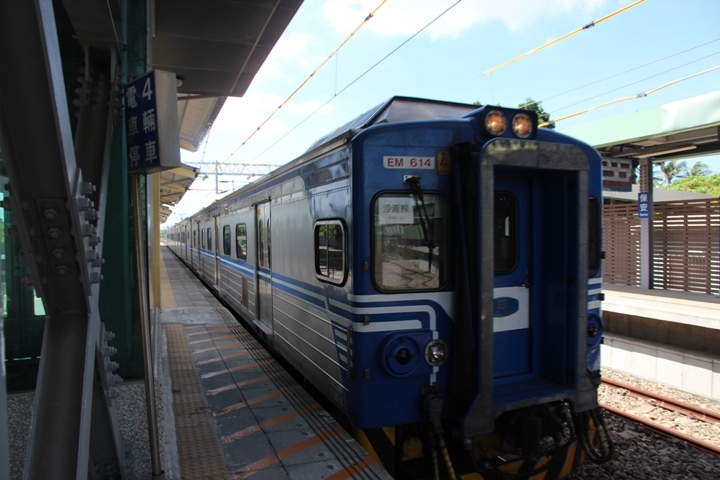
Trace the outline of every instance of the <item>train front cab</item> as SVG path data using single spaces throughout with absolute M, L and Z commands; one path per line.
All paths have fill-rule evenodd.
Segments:
M 591 248 L 599 248 L 599 239 L 589 240 L 589 229 L 597 236 L 600 227 L 588 229 L 591 168 L 594 196 L 600 182 L 600 158 L 590 148 L 554 132 L 537 132 L 535 117 L 532 134 L 514 139 L 508 124 L 517 111 L 493 108 L 480 109 L 465 117 L 473 119 L 473 140 L 437 146 L 438 156 L 452 150 L 453 178 L 433 177 L 432 171 L 407 171 L 407 184 L 416 176 L 426 189 L 446 192 L 455 213 L 450 235 L 455 237 L 454 315 L 448 366 L 437 369 L 438 388 L 424 388 L 422 404 L 436 433 L 428 443 L 443 446 L 440 457 L 450 470 L 458 455 L 450 462 L 444 438 L 461 439 L 470 456 L 459 451 L 458 473 L 475 470 L 462 478 L 528 478 L 539 479 L 564 478 L 588 457 L 600 462 L 607 459 L 613 446 L 597 412 L 598 372 L 590 372 L 587 365 L 596 364 L 597 348 L 588 350 L 588 344 L 596 345 L 597 329 L 589 339 L 588 294 L 589 261 Z M 419 438 L 400 425 L 388 436 L 395 445 L 395 461 L 426 461 L 429 448 L 416 447 Z M 483 121 L 490 109 L 507 117 L 508 129 L 492 136 Z M 365 158 L 374 158 L 390 146 L 380 135 L 363 146 Z M 444 430 L 430 413 L 435 390 L 444 400 Z M 446 124 L 437 123 L 437 138 L 462 138 L 463 126 L 452 132 Z M 399 126 L 403 138 L 420 137 L 423 148 L 433 141 L 431 133 L 420 134 Z M 443 385 L 444 369 L 450 368 L 450 386 Z M 373 176 L 375 186 L 388 180 Z M 556 439 L 553 446 L 543 444 L 548 437 Z M 478 463 L 467 468 L 468 457 Z M 382 145 L 376 152 L 370 145 Z M 368 428 L 369 436 L 379 433 Z M 408 405 L 410 412 L 418 406 Z
M 587 347 L 596 343 L 597 332 L 590 328 L 587 297 L 590 257 L 598 259 L 599 239 L 588 237 L 599 233 L 599 227 L 587 228 L 591 221 L 599 222 L 599 215 L 590 215 L 590 176 L 596 189 L 600 182 L 599 158 L 592 151 L 553 132 L 539 132 L 539 141 L 498 138 L 489 141 L 475 153 L 472 148 L 460 148 L 459 168 L 464 170 L 462 192 L 474 192 L 463 204 L 472 205 L 464 215 L 468 227 L 463 249 L 479 274 L 467 279 L 469 287 L 464 293 L 470 300 L 462 317 L 471 319 L 469 323 L 457 321 L 455 351 L 466 361 L 472 361 L 474 397 L 462 423 L 463 438 L 476 440 L 474 446 L 483 458 L 492 457 L 492 446 L 500 439 L 519 451 L 534 454 L 519 462 L 498 463 L 506 474 L 536 469 L 539 478 L 563 478 L 588 456 L 600 462 L 608 458 L 612 445 L 604 430 L 600 440 L 600 453 L 593 447 L 595 424 L 601 421 L 597 412 L 598 372 L 592 372 L 586 367 L 596 364 L 597 349 Z M 462 363 L 454 362 L 454 391 L 467 390 Z M 541 441 L 551 431 L 558 442 L 548 455 L 539 455 Z M 464 351 L 461 338 L 478 337 L 477 352 Z M 572 415 L 574 433 L 558 427 Z M 588 451 L 584 453 L 577 442 L 584 442 Z

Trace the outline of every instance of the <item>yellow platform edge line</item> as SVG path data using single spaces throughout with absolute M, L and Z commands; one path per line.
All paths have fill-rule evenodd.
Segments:
M 161 254 L 159 263 L 160 269 L 160 305 L 162 309 L 177 308 L 177 306 L 172 287 L 165 265 L 164 260 Z

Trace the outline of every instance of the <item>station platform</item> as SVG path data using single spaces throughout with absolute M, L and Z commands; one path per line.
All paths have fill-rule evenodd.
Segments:
M 605 331 L 601 357 L 603 368 L 608 368 L 716 400 L 720 400 L 720 297 L 695 293 L 663 290 L 648 290 L 627 286 L 604 284 L 602 289 L 605 296 L 602 306 Z
M 331 479 L 387 479 L 391 478 L 355 440 L 293 378 L 218 301 L 169 249 L 162 248 L 161 285 L 162 308 L 159 315 L 160 351 L 162 366 L 170 380 L 164 396 L 166 419 L 172 417 L 165 436 L 166 450 L 176 444 L 176 451 L 166 455 L 168 478 L 197 479 Z

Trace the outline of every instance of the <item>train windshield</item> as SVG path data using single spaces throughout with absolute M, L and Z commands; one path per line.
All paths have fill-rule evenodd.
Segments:
M 419 203 L 413 194 L 403 193 L 390 193 L 378 196 L 374 202 L 374 243 L 373 276 L 376 286 L 381 290 L 392 291 L 429 290 L 441 288 L 445 282 L 446 274 L 447 211 L 445 199 L 441 195 L 425 193 L 423 203 Z

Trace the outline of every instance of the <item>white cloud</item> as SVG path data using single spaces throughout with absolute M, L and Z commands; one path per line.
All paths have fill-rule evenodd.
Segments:
M 227 99 L 210 133 L 209 149 L 218 160 L 226 160 L 232 152 L 239 148 L 238 152 L 247 152 L 252 156 L 257 154 L 272 143 L 287 134 L 294 127 L 311 114 L 326 115 L 332 112 L 332 105 L 323 105 L 323 99 L 296 102 L 291 100 L 287 103 L 270 118 L 276 108 L 284 101 L 286 97 L 266 92 L 252 91 L 241 98 L 233 97 Z M 243 142 L 247 142 L 245 146 L 241 146 Z
M 582 15 L 589 15 L 608 2 L 608 0 L 508 0 L 494 2 L 479 0 L 463 0 L 427 29 L 433 39 L 444 37 L 456 38 L 464 31 L 476 25 L 494 21 L 502 22 L 510 31 L 518 31 L 550 17 L 571 13 Z M 408 36 L 415 33 L 444 11 L 455 4 L 456 0 L 389 0 L 364 27 L 380 35 L 394 36 Z M 328 0 L 323 6 L 323 15 L 336 30 L 350 33 L 372 11 L 380 5 L 380 0 Z M 581 19 L 588 22 L 594 18 Z
M 312 71 L 324 58 L 317 54 L 310 53 L 322 48 L 318 45 L 322 43 L 319 39 L 308 34 L 300 33 L 295 33 L 286 37 L 284 36 L 280 38 L 256 75 L 253 81 L 256 83 L 273 79 L 282 79 L 287 75 L 289 69 L 295 69 L 308 76 Z

